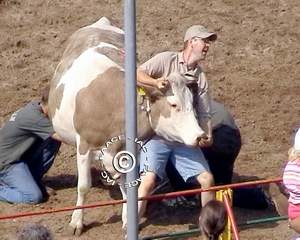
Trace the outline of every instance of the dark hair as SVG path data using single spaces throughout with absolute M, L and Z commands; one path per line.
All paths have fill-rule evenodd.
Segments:
M 202 234 L 203 234 L 210 240 L 217 240 L 219 236 L 224 230 L 226 225 L 227 219 L 227 212 L 225 208 L 224 203 L 216 200 L 211 200 L 202 208 L 199 219 L 199 226 L 201 230 Z
M 48 103 L 48 100 L 50 88 L 50 86 L 46 86 L 46 87 L 42 89 L 41 94 L 41 103 L 45 105 L 49 104 Z
M 40 224 L 36 223 L 32 223 L 25 225 L 21 230 L 18 235 L 18 240 L 53 240 L 51 232 L 44 226 Z

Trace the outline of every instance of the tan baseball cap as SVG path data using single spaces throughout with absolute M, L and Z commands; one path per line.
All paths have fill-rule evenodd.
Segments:
M 208 31 L 204 26 L 200 25 L 194 25 L 187 29 L 187 30 L 185 34 L 184 41 L 184 42 L 191 39 L 195 37 L 199 37 L 203 39 L 204 39 L 208 38 L 209 40 L 214 41 L 217 39 L 217 34 L 213 32 Z

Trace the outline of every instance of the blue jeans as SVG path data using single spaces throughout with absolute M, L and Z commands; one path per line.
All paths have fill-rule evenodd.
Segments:
M 53 163 L 61 143 L 51 138 L 51 137 L 43 141 L 38 141 L 26 152 L 22 155 L 21 160 L 11 165 L 0 172 L 0 200 L 9 202 L 14 203 L 38 203 L 42 201 L 46 192 L 45 188 L 42 183 L 41 180 L 44 174 L 49 170 Z
M 190 147 L 183 144 L 177 143 L 169 142 L 157 136 L 155 136 L 144 145 L 147 151 L 141 151 L 140 156 L 140 172 L 150 171 L 156 174 L 159 178 L 159 180 L 163 180 L 166 176 L 166 167 L 168 160 L 172 163 L 184 181 L 189 182 L 193 182 L 198 175 L 204 172 L 210 172 L 209 166 L 200 148 L 198 147 Z
M 239 130 L 237 130 L 225 125 L 221 125 L 213 130 L 213 143 L 211 147 L 202 148 L 203 153 L 208 162 L 210 170 L 214 177 L 215 183 L 216 185 L 229 184 L 231 183 L 233 172 L 235 159 L 236 159 L 239 153 L 241 146 L 241 138 Z M 190 186 L 187 185 L 180 176 L 171 162 L 169 161 L 166 168 L 167 174 L 170 181 L 175 190 L 179 191 L 180 190 L 188 189 Z

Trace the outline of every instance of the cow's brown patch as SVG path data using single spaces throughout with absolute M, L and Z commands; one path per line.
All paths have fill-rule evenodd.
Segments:
M 90 148 L 96 148 L 102 146 L 112 138 L 124 134 L 125 124 L 124 95 L 124 72 L 114 66 L 100 75 L 87 87 L 80 90 L 76 97 L 76 101 L 74 117 L 74 126 L 79 135 L 87 142 Z M 170 116 L 170 108 L 164 96 L 155 102 L 151 107 L 152 128 L 156 126 L 160 115 L 164 115 L 166 117 Z M 153 134 L 146 112 L 141 110 L 139 104 L 137 113 L 138 117 L 137 121 L 138 127 L 138 134 L 141 139 L 149 137 Z
M 161 116 L 168 118 L 171 116 L 171 109 L 166 97 L 155 98 L 155 102 L 152 103 L 151 111 L 152 123 L 152 127 L 154 128 L 157 126 L 160 115 Z
M 159 108 L 160 115 L 164 116 L 166 118 L 170 118 L 171 116 L 171 108 L 169 102 L 168 102 L 166 97 L 162 98 L 159 100 L 161 101 L 160 106 L 160 110 Z
M 123 133 L 124 125 L 124 72 L 118 68 L 112 67 L 100 75 L 94 80 L 93 80 L 89 86 L 84 88 L 79 91 L 76 97 L 76 101 L 74 117 L 74 127 L 82 139 L 86 140 L 91 147 L 98 147 L 103 145 L 106 141 Z
M 138 83 L 137 82 L 138 86 L 142 87 L 147 96 L 145 96 L 149 99 L 151 107 L 151 117 L 153 114 L 153 119 L 157 122 L 159 115 L 163 115 L 165 118 L 170 117 L 171 112 L 170 107 L 167 100 L 166 95 L 173 95 L 173 93 L 171 87 L 170 87 L 164 92 L 161 91 L 154 87 Z M 139 103 L 142 100 L 138 100 Z

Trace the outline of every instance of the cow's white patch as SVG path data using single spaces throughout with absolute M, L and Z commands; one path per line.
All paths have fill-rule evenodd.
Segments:
M 117 48 L 110 44 L 101 42 L 98 46 L 88 49 L 81 54 L 77 59 L 75 59 L 71 67 L 62 77 L 59 82 L 57 88 L 61 84 L 65 84 L 65 91 L 74 92 L 75 90 L 76 94 L 80 89 L 88 86 L 96 77 L 104 72 L 111 67 L 115 67 L 120 68 L 117 64 L 106 56 L 94 50 L 97 47 L 108 47 Z
M 197 138 L 203 135 L 204 131 L 200 128 L 193 112 L 173 112 L 169 118 L 167 118 L 161 115 L 159 118 L 155 131 L 158 135 L 170 141 L 182 142 L 189 146 L 195 146 L 197 143 Z

